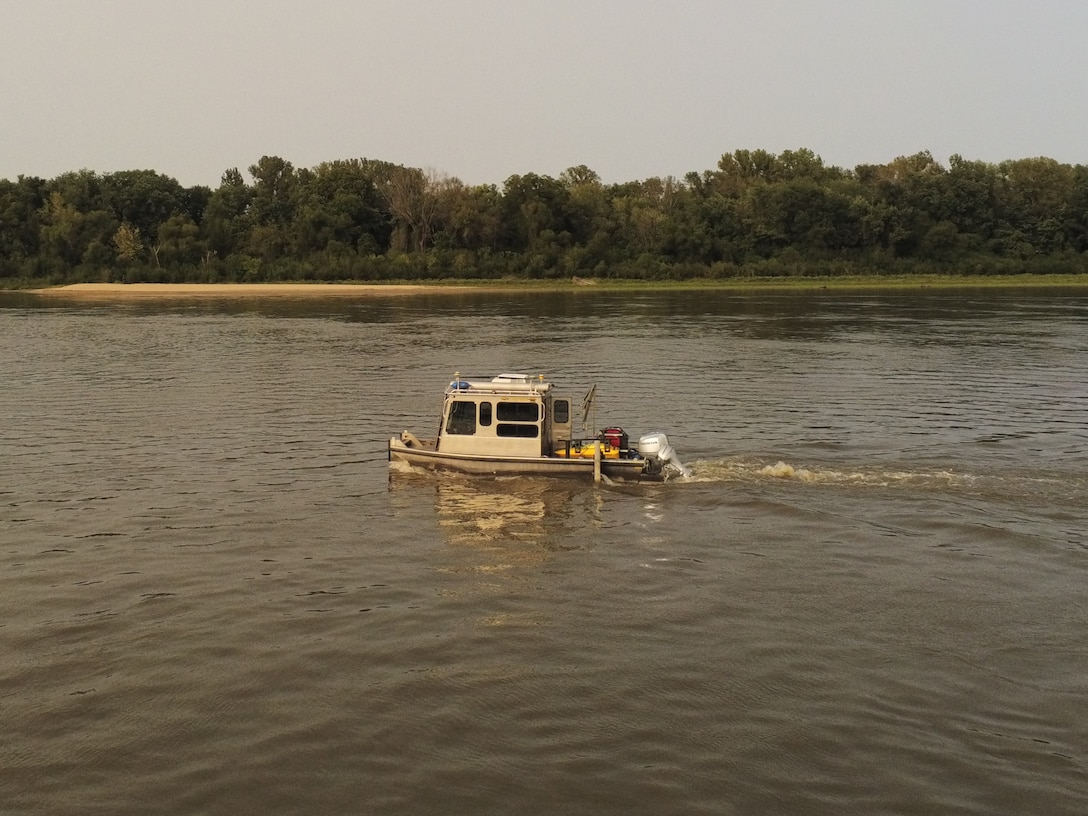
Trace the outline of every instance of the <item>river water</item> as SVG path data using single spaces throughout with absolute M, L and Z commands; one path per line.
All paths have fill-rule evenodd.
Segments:
M 101 303 L 9 294 L 0 303 L 0 814 L 86 814 L 1084 814 L 1088 804 L 1088 296 L 1083 291 L 918 291 L 907 293 L 492 293 L 405 297 Z M 404 429 L 433 436 L 442 387 L 455 375 L 546 373 L 576 399 L 597 383 L 597 426 L 664 432 L 695 475 L 661 484 L 607 485 L 533 478 L 474 478 L 390 469 L 385 440 Z

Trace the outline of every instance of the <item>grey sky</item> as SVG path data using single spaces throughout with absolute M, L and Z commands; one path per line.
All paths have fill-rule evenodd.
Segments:
M 829 164 L 851 167 L 930 149 L 943 164 L 952 153 L 987 161 L 1045 155 L 1067 163 L 1088 164 L 1088 3 L 1084 0 L 915 0 L 908 2 L 873 0 L 533 0 L 388 0 L 189 0 L 0 0 L 3 37 L 0 59 L 0 178 L 34 175 L 50 178 L 68 170 L 156 169 L 186 184 L 217 186 L 224 169 L 246 168 L 267 153 L 306 168 L 327 160 L 365 157 L 436 170 L 471 183 L 500 183 L 514 172 L 555 175 L 584 163 L 610 183 L 711 169 L 722 154 L 737 149 L 812 149 Z

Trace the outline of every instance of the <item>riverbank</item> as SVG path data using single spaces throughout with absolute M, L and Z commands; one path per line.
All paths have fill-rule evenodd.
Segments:
M 478 287 L 404 284 L 330 284 L 308 283 L 194 284 L 188 283 L 166 284 L 160 283 L 84 283 L 40 289 L 24 290 L 38 295 L 90 298 L 126 299 L 131 298 L 198 297 L 286 297 L 389 296 L 426 293 L 437 291 L 470 291 Z
M 521 280 L 509 279 L 482 281 L 461 280 L 445 282 L 411 283 L 223 283 L 207 284 L 185 283 L 84 283 L 20 291 L 38 295 L 96 299 L 286 297 L 375 297 L 510 290 L 518 291 L 649 290 L 783 290 L 798 291 L 827 289 L 844 290 L 913 290 L 923 288 L 1088 288 L 1088 275 L 1026 275 L 956 276 L 930 275 L 822 277 L 797 277 L 702 279 L 686 281 L 651 281 L 584 278 L 539 280 Z

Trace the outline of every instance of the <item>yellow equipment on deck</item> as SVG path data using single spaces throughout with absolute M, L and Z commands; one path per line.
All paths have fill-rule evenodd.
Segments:
M 590 440 L 573 440 L 555 449 L 554 454 L 561 457 L 593 459 L 594 455 L 594 445 L 599 444 L 601 448 L 601 457 L 608 459 L 617 459 L 620 455 L 620 449 L 604 441 Z

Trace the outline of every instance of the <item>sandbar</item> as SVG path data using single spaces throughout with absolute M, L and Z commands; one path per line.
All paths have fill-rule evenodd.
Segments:
M 109 299 L 160 298 L 318 297 L 342 296 L 371 297 L 463 292 L 474 291 L 476 287 L 469 286 L 425 284 L 342 284 L 298 283 L 221 283 L 211 284 L 183 283 L 81 283 L 28 291 L 38 295 Z
M 37 295 L 84 299 L 111 300 L 213 298 L 231 299 L 248 298 L 306 298 L 349 297 L 362 298 L 461 293 L 486 291 L 539 292 L 569 291 L 573 292 L 650 290 L 803 291 L 829 289 L 891 291 L 912 291 L 931 288 L 999 288 L 1010 287 L 1034 289 L 1059 287 L 1073 289 L 1088 289 L 1088 274 L 964 275 L 919 274 L 818 277 L 801 277 L 698 279 L 679 281 L 579 278 L 539 280 L 534 279 L 405 283 L 130 283 L 83 283 L 20 291 Z

